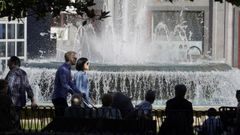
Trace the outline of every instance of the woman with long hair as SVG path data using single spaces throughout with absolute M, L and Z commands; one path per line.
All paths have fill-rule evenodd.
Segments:
M 83 96 L 83 101 L 87 103 L 87 104 L 91 104 L 90 103 L 89 86 L 88 77 L 87 73 L 85 72 L 89 70 L 89 62 L 87 58 L 81 57 L 83 58 L 78 59 L 76 65 L 76 69 L 77 71 L 74 76 L 74 81 L 76 85 L 77 88 L 79 89 Z

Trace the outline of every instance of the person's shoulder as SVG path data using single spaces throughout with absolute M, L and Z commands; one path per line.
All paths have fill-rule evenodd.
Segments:
M 138 109 L 143 110 L 151 110 L 152 108 L 152 104 L 151 103 L 147 101 L 143 101 L 143 102 L 135 106 L 137 107 L 134 108 Z
M 192 105 L 192 103 L 186 99 L 185 98 L 185 102 L 189 105 Z
M 82 76 L 84 73 L 85 72 L 79 71 L 78 71 L 74 74 L 77 76 Z
M 151 106 L 151 103 L 147 101 L 144 101 L 140 103 L 139 106 Z
M 142 102 L 136 105 L 135 107 L 137 108 L 143 105 L 144 103 L 144 101 L 142 101 Z
M 18 76 L 27 75 L 26 71 L 20 68 L 16 68 L 16 69 L 12 71 L 12 75 L 13 74 Z
M 176 101 L 176 99 L 174 98 L 167 100 L 166 104 L 170 104 Z
M 17 69 L 24 74 L 27 74 L 26 71 L 20 68 Z
M 62 65 L 58 67 L 58 71 L 69 71 L 68 67 L 66 63 L 62 64 Z
M 74 78 L 77 79 L 82 78 L 83 77 L 83 73 L 80 71 L 78 71 L 74 73 Z
M 66 64 L 64 63 L 57 68 L 60 69 L 67 67 L 66 66 Z

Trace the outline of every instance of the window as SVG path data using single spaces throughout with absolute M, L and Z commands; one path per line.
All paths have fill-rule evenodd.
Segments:
M 0 39 L 5 39 L 6 37 L 6 25 L 4 24 L 0 24 Z
M 24 42 L 17 42 L 17 56 L 24 56 Z
M 20 39 L 24 39 L 24 24 L 17 24 L 17 38 Z
M 14 39 L 15 37 L 15 24 L 8 24 L 8 39 Z
M 15 42 L 8 42 L 8 57 L 15 56 Z
M 0 42 L 0 57 L 5 57 L 6 53 L 6 43 L 4 42 Z

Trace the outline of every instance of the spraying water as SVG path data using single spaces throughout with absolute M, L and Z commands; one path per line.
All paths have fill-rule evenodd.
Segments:
M 96 33 L 96 26 L 91 23 L 84 27 L 80 26 L 78 29 L 75 40 L 74 50 L 78 50 L 79 56 L 88 57 L 93 63 L 118 64 L 116 65 L 129 64 L 138 64 L 161 63 L 178 63 L 191 61 L 191 55 L 197 55 L 199 59 L 202 55 L 203 35 L 203 12 L 189 12 L 181 10 L 182 11 L 152 11 L 147 7 L 149 1 L 145 0 L 119 0 L 112 2 L 105 0 L 103 6 L 110 11 L 111 17 L 107 19 L 100 25 L 101 31 Z M 191 51 L 190 47 L 196 47 L 195 51 Z

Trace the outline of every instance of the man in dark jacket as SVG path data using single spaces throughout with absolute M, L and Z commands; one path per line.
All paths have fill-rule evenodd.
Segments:
M 32 106 L 35 106 L 36 104 L 34 97 L 33 91 L 30 85 L 28 80 L 27 73 L 23 70 L 20 67 L 21 63 L 19 58 L 15 56 L 12 56 L 8 61 L 8 66 L 10 70 L 7 75 L 5 79 L 8 83 L 8 94 L 11 98 L 13 103 L 15 106 L 20 108 L 26 105 L 26 91 L 27 93 L 27 97 L 31 100 Z
M 160 134 L 163 135 L 193 135 L 193 126 L 192 128 L 193 120 L 193 112 L 192 103 L 185 99 L 184 97 L 186 93 L 186 86 L 182 84 L 179 84 L 175 86 L 175 97 L 167 101 L 166 106 L 166 110 L 165 108 L 166 114 L 166 119 L 161 128 L 160 129 Z
M 20 129 L 20 114 L 22 107 L 24 107 L 26 104 L 26 94 L 27 92 L 27 96 L 31 101 L 31 103 L 32 107 L 36 107 L 37 105 L 35 101 L 33 91 L 30 85 L 28 80 L 27 73 L 23 70 L 20 68 L 21 62 L 19 58 L 15 56 L 12 56 L 8 61 L 8 66 L 10 70 L 7 75 L 5 79 L 8 83 L 8 94 L 10 97 L 17 113 L 19 127 Z
M 54 89 L 52 97 L 52 101 L 54 105 L 55 109 L 55 115 L 58 116 L 64 116 L 65 108 L 69 107 L 68 106 L 67 102 L 67 98 L 68 94 L 80 93 L 80 90 L 77 89 L 72 80 L 71 73 L 71 66 L 76 64 L 77 57 L 76 56 L 76 52 L 70 51 L 66 53 L 65 54 L 65 63 L 59 67 L 56 73 L 54 84 Z

